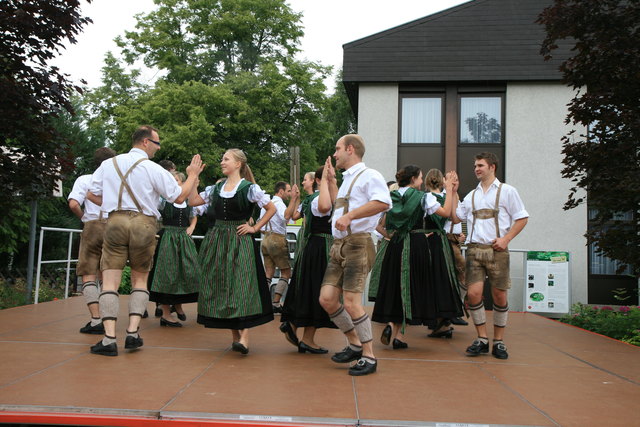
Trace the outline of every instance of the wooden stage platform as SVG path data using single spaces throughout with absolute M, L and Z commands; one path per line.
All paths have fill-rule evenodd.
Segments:
M 206 329 L 195 323 L 195 304 L 185 306 L 188 319 L 182 329 L 161 327 L 154 316 L 142 320 L 141 333 L 145 343 L 141 350 L 129 353 L 123 349 L 127 297 L 122 297 L 118 335 L 119 357 L 106 357 L 89 354 L 89 347 L 101 337 L 81 334 L 77 330 L 87 322 L 88 314 L 82 297 L 61 300 L 0 311 L 0 423 L 29 424 L 144 426 L 244 425 L 295 426 L 341 425 L 346 426 L 462 426 L 470 425 L 579 426 L 640 425 L 640 348 L 528 313 L 511 313 L 506 338 L 511 358 L 503 361 L 490 356 L 466 357 L 464 351 L 475 336 L 472 326 L 456 327 L 453 339 L 429 339 L 425 327 L 410 327 L 407 334 L 408 350 L 393 350 L 378 343 L 382 325 L 374 324 L 374 347 L 380 364 L 376 374 L 355 379 L 347 375 L 347 366 L 330 362 L 330 355 L 298 354 L 278 330 L 278 321 L 252 329 L 249 355 L 245 356 L 230 351 L 230 332 Z M 320 330 L 316 341 L 333 352 L 344 347 L 344 340 L 337 330 Z

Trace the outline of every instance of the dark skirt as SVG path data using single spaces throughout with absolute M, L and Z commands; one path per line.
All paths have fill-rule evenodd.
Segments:
M 217 220 L 215 226 L 209 229 L 200 248 L 199 259 L 202 272 L 198 303 L 198 317 L 197 322 L 209 328 L 232 329 L 244 329 L 260 325 L 273 320 L 272 304 L 259 249 L 251 235 L 240 236 L 236 234 L 236 227 L 245 221 L 227 221 Z
M 197 302 L 200 272 L 196 247 L 191 237 L 187 235 L 185 228 L 175 227 L 165 227 L 158 246 L 155 272 L 150 292 L 150 301 L 168 305 Z
M 319 303 L 320 290 L 327 265 L 328 248 L 331 243 L 330 238 L 319 235 L 312 235 L 307 242 L 293 270 L 293 275 L 288 288 L 281 318 L 282 322 L 290 322 L 297 327 L 337 328 Z
M 410 239 L 409 248 L 409 281 L 411 312 L 411 317 L 406 319 L 406 323 L 412 325 L 425 325 L 432 328 L 436 326 L 439 318 L 452 318 L 461 315 L 461 305 L 451 292 L 446 292 L 443 288 L 451 286 L 448 275 L 443 276 L 442 271 L 446 272 L 446 266 L 433 265 L 442 261 L 445 257 L 432 257 L 432 251 L 437 249 L 436 244 L 431 244 L 431 239 L 435 234 L 428 238 L 422 233 L 411 233 L 406 237 Z M 401 272 L 403 241 L 390 241 L 387 246 L 382 263 L 378 288 L 372 317 L 373 321 L 383 323 L 403 323 L 404 317 L 400 282 Z

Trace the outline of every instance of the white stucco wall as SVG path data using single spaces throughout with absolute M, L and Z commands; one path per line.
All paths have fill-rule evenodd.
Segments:
M 394 180 L 397 166 L 398 114 L 398 86 L 394 84 L 361 84 L 359 88 L 358 120 L 359 126 L 358 132 L 365 140 L 366 151 L 363 159 L 366 165 L 381 172 L 387 181 Z
M 587 208 L 583 206 L 567 211 L 562 209 L 569 193 L 570 181 L 561 177 L 562 161 L 562 145 L 560 139 L 571 129 L 563 123 L 567 113 L 567 104 L 573 96 L 573 90 L 559 83 L 509 83 L 506 92 L 506 156 L 505 181 L 517 188 L 530 215 L 527 227 L 510 245 L 510 247 L 531 250 L 554 250 L 571 252 L 571 302 L 587 302 L 587 249 L 583 235 L 587 226 Z M 523 300 L 513 301 L 509 304 L 514 309 Z M 522 292 L 513 292 L 513 297 L 522 297 Z

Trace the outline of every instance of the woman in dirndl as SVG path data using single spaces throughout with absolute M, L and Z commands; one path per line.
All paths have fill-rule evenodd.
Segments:
M 435 213 L 425 219 L 425 227 L 430 229 L 433 234 L 428 239 L 431 262 L 434 267 L 435 282 L 436 288 L 433 293 L 437 301 L 435 301 L 439 315 L 439 323 L 433 327 L 434 331 L 426 336 L 433 338 L 452 338 L 453 327 L 449 327 L 455 319 L 460 319 L 460 315 L 453 314 L 457 309 L 451 302 L 451 297 L 455 296 L 457 300 L 463 301 L 460 295 L 460 285 L 458 281 L 458 274 L 456 270 L 454 253 L 444 226 L 448 218 Z M 452 194 L 456 197 L 455 193 L 444 191 L 445 182 L 442 172 L 437 169 L 430 169 L 425 176 L 425 186 L 427 191 L 431 193 L 442 206 L 446 203 L 447 195 Z
M 207 231 L 199 251 L 199 259 L 202 272 L 198 304 L 198 322 L 207 328 L 230 329 L 232 334 L 232 350 L 246 355 L 249 350 L 249 328 L 263 324 L 273 320 L 273 314 L 270 295 L 260 254 L 254 242 L 254 235 L 275 214 L 276 210 L 269 197 L 256 183 L 244 153 L 238 149 L 229 149 L 224 153 L 221 163 L 222 172 L 227 178 L 213 186 L 206 197 L 194 196 L 194 205 L 208 204 L 208 216 L 215 218 L 215 225 Z M 256 204 L 266 209 L 266 214 L 253 225 L 248 224 Z
M 280 328 L 289 342 L 297 346 L 299 353 L 326 354 L 328 350 L 319 346 L 315 342 L 315 335 L 318 328 L 336 328 L 326 312 L 319 303 L 320 290 L 328 261 L 329 250 L 333 241 L 331 230 L 331 213 L 321 214 L 318 209 L 319 186 L 324 167 L 320 167 L 316 172 L 310 172 L 305 175 L 302 185 L 308 195 L 302 203 L 298 206 L 300 198 L 297 186 L 294 186 L 290 208 L 287 213 L 293 212 L 290 216 L 295 220 L 304 217 L 304 224 L 298 238 L 298 246 L 294 260 L 293 275 L 287 293 L 283 309 Z M 304 328 L 302 340 L 298 340 L 295 332 L 299 328 Z
M 443 216 L 449 216 L 454 201 L 453 197 L 442 207 L 433 195 L 420 190 L 423 182 L 422 173 L 419 167 L 409 164 L 396 173 L 399 189 L 391 192 L 393 207 L 386 214 L 383 220 L 384 228 L 378 229 L 389 241 L 378 251 L 371 275 L 369 294 L 369 299 L 375 302 L 372 317 L 373 321 L 387 324 L 382 332 L 381 341 L 385 346 L 392 342 L 393 349 L 403 349 L 409 347 L 403 339 L 405 325 L 425 325 L 434 327 L 438 326 L 439 308 L 436 303 L 439 295 L 434 295 L 437 277 L 433 272 L 438 268 L 432 264 L 428 240 L 432 231 L 425 228 L 424 222 L 425 216 L 437 213 Z M 447 174 L 447 189 L 451 191 L 457 178 L 454 171 Z
M 170 306 L 173 306 L 179 319 L 185 321 L 186 317 L 182 304 L 197 302 L 200 273 L 197 250 L 191 236 L 195 227 L 197 220 L 186 201 L 180 204 L 170 203 L 162 198 L 159 209 L 162 214 L 162 234 L 158 247 L 158 252 L 155 271 L 150 292 L 150 300 L 159 304 L 162 310 L 160 321 L 160 326 L 177 327 L 183 327 L 180 322 L 172 318 Z M 180 186 L 185 180 L 184 174 L 177 172 L 172 173 Z

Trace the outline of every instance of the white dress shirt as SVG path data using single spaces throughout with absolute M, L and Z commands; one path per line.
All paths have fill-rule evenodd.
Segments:
M 91 173 L 86 175 L 83 175 L 77 178 L 69 195 L 68 200 L 75 199 L 81 207 L 84 203 L 84 213 L 81 219 L 82 223 L 94 220 L 98 220 L 100 216 L 101 207 L 95 204 L 86 198 L 92 179 Z
M 171 173 L 166 170 L 156 163 L 149 160 L 147 154 L 139 148 L 132 148 L 129 153 L 119 155 L 115 157 L 120 170 L 124 176 L 132 165 L 141 158 L 148 159 L 138 164 L 134 170 L 127 176 L 127 181 L 142 209 L 142 213 L 149 216 L 155 216 L 158 220 L 161 216 L 158 210 L 158 200 L 161 196 L 171 203 L 181 194 L 182 190 Z M 97 196 L 102 196 L 102 210 L 107 213 L 118 210 L 118 198 L 121 184 L 121 180 L 110 158 L 104 161 L 94 173 L 90 188 L 91 192 Z M 125 187 L 122 192 L 122 200 L 120 210 L 133 211 L 139 211 Z
M 268 222 L 263 228 L 264 231 L 268 231 L 282 235 L 286 235 L 286 227 L 285 212 L 287 207 L 284 202 L 283 199 L 278 196 L 272 196 L 271 201 L 276 208 L 276 212 Z M 261 212 L 261 216 L 264 214 Z
M 379 201 L 388 205 L 387 210 L 391 208 L 392 204 L 389 191 L 384 178 L 379 172 L 373 169 L 368 169 L 359 176 L 350 194 L 349 207 L 350 212 L 362 206 L 370 201 Z M 342 198 L 346 195 L 355 177 L 366 167 L 364 163 L 360 162 L 346 170 L 343 174 L 343 182 L 338 191 L 337 198 Z M 371 233 L 375 228 L 378 222 L 379 215 L 373 215 L 373 216 L 352 220 L 350 226 L 352 234 L 366 232 Z M 335 238 L 343 238 L 348 235 L 348 231 L 340 231 L 335 228 L 335 223 L 340 217 L 344 215 L 344 208 L 335 209 L 332 219 L 332 233 Z
M 471 191 L 458 206 L 456 214 L 460 220 L 467 222 L 468 232 L 466 243 L 491 244 L 497 237 L 494 218 L 475 220 L 475 228 L 472 212 L 472 194 L 474 197 L 476 210 L 485 209 L 494 209 L 496 196 L 500 181 L 496 178 L 485 194 L 480 182 L 475 191 Z M 529 217 L 528 213 L 525 209 L 524 205 L 517 191 L 514 187 L 507 184 L 503 184 L 500 196 L 499 205 L 499 213 L 498 217 L 500 232 L 500 237 L 504 237 L 510 229 L 514 221 L 520 219 Z

